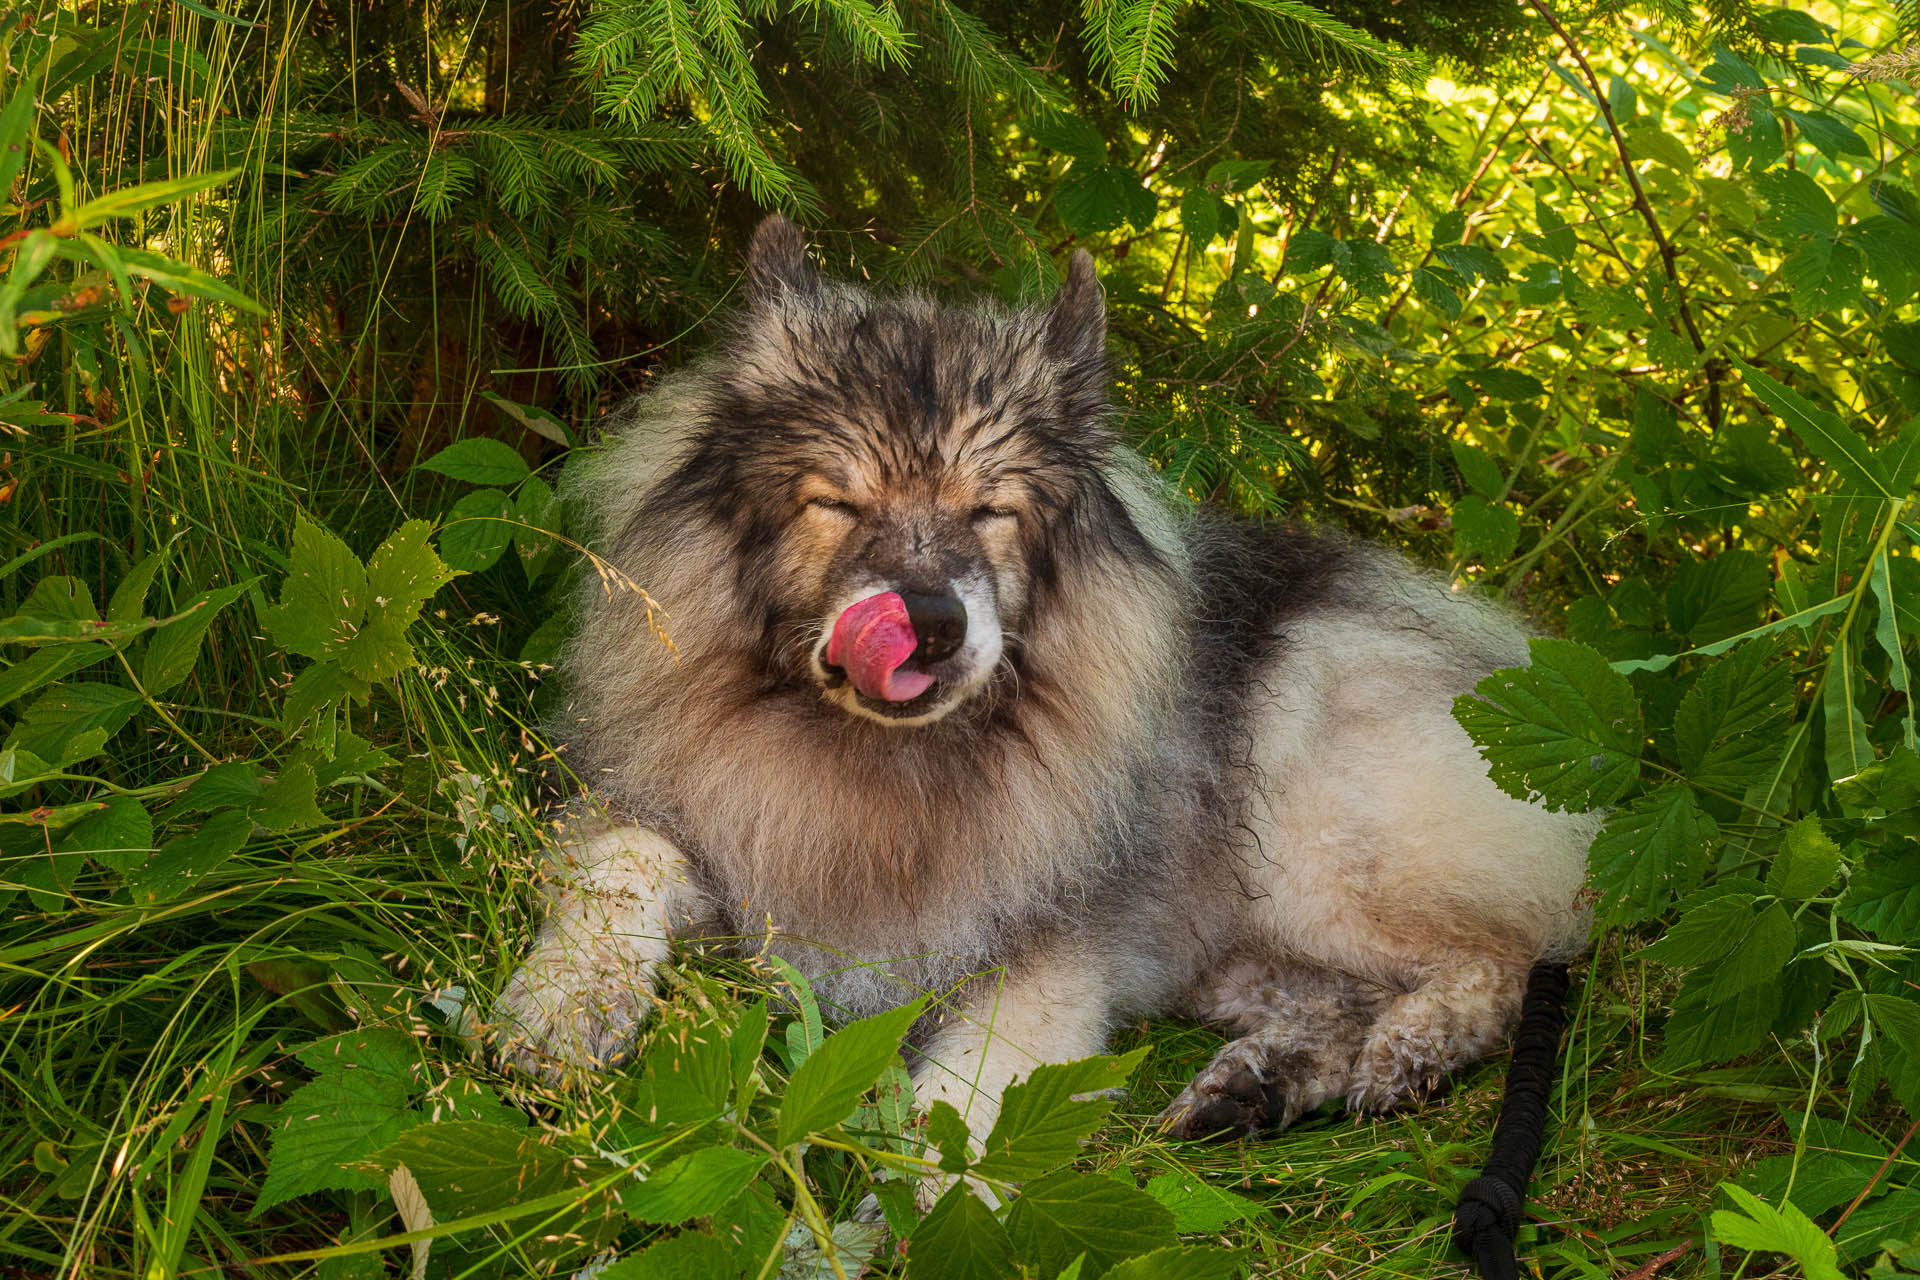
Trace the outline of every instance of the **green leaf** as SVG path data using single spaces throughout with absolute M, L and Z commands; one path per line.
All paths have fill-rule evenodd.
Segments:
M 1462 477 L 1472 491 L 1491 500 L 1501 489 L 1504 476 L 1499 465 L 1484 451 L 1458 441 L 1449 440 L 1449 448 Z
M 1879 941 L 1901 945 L 1920 945 L 1920 842 L 1905 840 L 1889 848 L 1870 852 L 1864 864 L 1853 873 L 1837 911 L 1844 920 L 1873 935 Z
M 1751 894 L 1726 893 L 1708 897 L 1684 911 L 1665 936 L 1641 952 L 1642 957 L 1655 962 L 1680 967 L 1695 967 L 1715 962 L 1733 952 L 1757 915 L 1754 898 Z
M 1772 663 L 1773 651 L 1764 645 L 1749 645 L 1709 667 L 1682 699 L 1673 719 L 1676 757 L 1690 781 L 1696 785 L 1738 795 L 1768 771 L 1778 757 L 1780 732 L 1785 728 L 1792 703 L 1792 675 L 1788 665 Z
M 1890 475 L 1859 436 L 1843 424 L 1837 416 L 1820 409 L 1758 369 L 1735 358 L 1734 362 L 1755 394 L 1789 426 L 1801 440 L 1833 468 L 1842 487 L 1835 492 L 1877 494 L 1883 497 L 1895 497 Z
M 1086 1175 L 1068 1170 L 1029 1185 L 1016 1200 L 1007 1218 L 1007 1230 L 1017 1255 L 1040 1275 L 1056 1275 L 1077 1256 L 1084 1255 L 1083 1274 L 1093 1280 L 1121 1259 L 1179 1244 L 1172 1212 L 1135 1187 L 1104 1177 Z
M 1876 600 L 1877 610 L 1874 632 L 1875 641 L 1888 658 L 1888 681 L 1893 688 L 1907 695 L 1902 703 L 1903 742 L 1910 748 L 1920 749 L 1920 735 L 1916 734 L 1914 696 L 1916 692 L 1909 670 L 1899 627 L 1896 588 L 1892 578 L 1892 555 L 1884 548 L 1869 561 L 1867 573 L 1869 586 Z
M 365 567 L 346 544 L 302 514 L 297 515 L 291 546 L 291 571 L 283 585 L 279 603 L 263 611 L 263 622 L 275 642 L 289 652 L 318 660 L 329 659 L 344 645 L 364 616 L 367 583 Z
M 901 1041 L 925 1005 L 926 996 L 898 1008 L 849 1024 L 828 1038 L 793 1073 L 780 1108 L 778 1124 L 778 1145 L 785 1147 L 816 1131 L 836 1126 L 852 1112 L 861 1095 L 871 1088 L 897 1055 Z
M 28 708 L 7 743 L 29 752 L 57 767 L 73 764 L 98 754 L 141 705 L 139 693 L 118 685 L 91 683 L 57 685 L 46 692 Z
M 1665 1040 L 1655 1064 L 1664 1070 L 1678 1070 L 1698 1063 L 1727 1061 L 1754 1050 L 1767 1041 L 1782 1000 L 1782 989 L 1779 983 L 1760 982 L 1743 987 L 1726 1000 L 1702 1000 L 1698 995 L 1712 984 L 1712 970 L 1701 970 L 1690 976 L 1665 1027 Z
M 103 642 L 54 646 L 40 649 L 0 671 L 0 706 L 4 706 L 22 696 L 111 657 L 115 649 Z
M 473 1121 L 455 1120 L 412 1125 L 394 1137 L 384 1131 L 379 1139 L 357 1143 L 352 1153 L 356 1172 L 378 1171 L 383 1174 L 403 1164 L 415 1177 L 437 1221 L 445 1222 L 566 1192 L 578 1192 L 581 1203 L 568 1214 L 568 1229 L 592 1244 L 611 1237 L 622 1227 L 614 1190 L 592 1191 L 596 1185 L 609 1183 L 616 1188 L 627 1181 L 616 1164 L 559 1142 L 543 1133 Z
M 1194 247 L 1204 249 L 1222 235 L 1229 235 L 1237 229 L 1239 217 L 1237 209 L 1212 191 L 1203 187 L 1192 189 L 1183 195 L 1179 204 L 1180 221 Z
M 1851 602 L 1851 595 L 1842 595 L 1805 608 L 1755 628 L 1682 653 L 1661 655 L 1639 659 L 1624 659 L 1611 663 L 1612 668 L 1623 675 L 1642 671 L 1660 672 L 1682 658 L 1694 656 L 1719 656 L 1746 642 L 1778 634 L 1788 629 L 1805 628 L 1822 618 L 1843 611 Z
M 259 767 L 250 761 L 237 761 L 212 766 L 193 779 L 173 804 L 168 816 L 177 816 L 195 812 L 209 812 L 228 807 L 249 807 L 264 797 L 265 791 Z
M 1622 130 L 1633 153 L 1646 156 L 1690 178 L 1699 167 L 1685 143 L 1650 120 L 1642 120 L 1627 126 Z
M 1496 285 L 1509 282 L 1510 275 L 1506 267 L 1493 252 L 1481 245 L 1436 245 L 1434 251 L 1435 257 L 1470 282 L 1484 279 Z
M 242 595 L 257 579 L 249 580 L 203 593 L 188 605 L 183 616 L 158 628 L 150 639 L 141 665 L 140 682 L 150 696 L 165 693 L 182 683 L 192 671 L 205 635 L 218 613 Z
M 1823 112 L 1801 112 L 1788 109 L 1783 113 L 1797 125 L 1803 137 L 1830 159 L 1838 160 L 1847 155 L 1866 157 L 1872 154 L 1871 148 L 1850 125 L 1830 114 Z
M 56 852 L 86 855 L 104 867 L 123 873 L 145 861 L 154 849 L 153 821 L 144 806 L 130 796 L 108 797 L 101 809 L 66 830 L 56 847 Z
M 224 810 L 208 818 L 199 829 L 166 842 L 153 856 L 128 876 L 128 889 L 135 904 L 151 907 L 171 902 L 191 892 L 196 884 L 238 852 L 250 837 L 253 825 L 251 818 L 240 810 Z
M 1842 850 L 1825 832 L 1818 818 L 1809 816 L 1801 819 L 1788 828 L 1783 837 L 1781 848 L 1769 868 L 1766 884 L 1769 891 L 1788 901 L 1802 901 L 1816 896 L 1831 883 L 1842 862 Z
M 1456 698 L 1453 713 L 1490 765 L 1490 776 L 1507 793 L 1522 799 L 1538 798 L 1548 809 L 1583 811 L 1615 803 L 1638 779 L 1642 716 L 1631 686 L 1596 650 L 1572 642 L 1538 638 L 1530 641 L 1531 666 L 1498 670 L 1475 685 L 1475 695 Z
M 1081 236 L 1117 229 L 1124 221 L 1143 231 L 1152 224 L 1158 200 L 1130 168 L 1118 165 L 1103 165 L 1062 184 L 1056 194 L 1055 207 L 1069 230 Z
M 294 761 L 283 768 L 274 782 L 265 787 L 262 798 L 248 809 L 248 815 L 268 831 L 280 832 L 322 825 L 328 820 L 316 805 L 317 778 L 313 765 L 303 761 Z
M 914 1230 L 907 1247 L 906 1280 L 1002 1280 L 1017 1273 L 1012 1242 L 1006 1228 L 983 1203 L 968 1190 L 962 1181 L 951 1186 Z
M 1105 164 L 1107 152 L 1106 138 L 1100 129 L 1084 120 L 1069 115 L 1060 115 L 1049 118 L 1037 119 L 1022 124 L 1024 131 L 1042 147 L 1068 156 L 1089 169 Z
M 513 503 L 507 494 L 498 489 L 486 488 L 464 495 L 451 509 L 440 535 L 440 553 L 451 567 L 462 572 L 477 573 L 492 567 L 498 561 L 512 541 L 515 533 Z
M 764 1153 L 728 1147 L 711 1147 L 685 1155 L 644 1177 L 638 1186 L 624 1185 L 618 1194 L 622 1210 L 629 1216 L 644 1222 L 671 1224 L 714 1214 L 747 1188 L 771 1158 Z
M 530 475 L 530 468 L 518 452 L 500 440 L 484 437 L 469 437 L 446 447 L 419 465 L 419 469 L 433 471 L 470 483 L 489 486 L 510 487 Z
M 1414 293 L 1424 302 L 1436 308 L 1450 320 L 1458 318 L 1462 311 L 1462 301 L 1455 289 L 1442 275 L 1428 268 L 1423 267 L 1413 270 L 1410 280 Z
M 547 410 L 534 406 L 524 405 L 507 399 L 492 392 L 483 390 L 479 394 L 512 422 L 561 446 L 571 448 L 574 442 L 572 435 L 562 420 Z
M 1860 675 L 1851 634 L 1838 637 L 1827 662 L 1821 698 L 1826 736 L 1826 760 L 1829 778 L 1836 783 L 1860 773 L 1876 759 L 1860 704 Z
M 1146 1183 L 1144 1191 L 1173 1214 L 1176 1228 L 1181 1234 L 1215 1234 L 1234 1222 L 1264 1218 L 1269 1210 L 1253 1200 L 1215 1188 L 1189 1172 L 1182 1170 L 1157 1175 Z
M 237 169 L 195 174 L 118 189 L 84 203 L 67 217 L 78 229 L 90 229 L 114 218 L 130 217 L 138 213 L 181 201 L 194 194 L 226 184 L 239 176 L 242 170 Z
M 40 78 L 30 73 L 17 79 L 15 90 L 6 107 L 0 111 L 0 193 L 8 190 L 24 164 L 35 132 L 35 90 Z
M 1303 228 L 1293 233 L 1286 245 L 1283 269 L 1287 274 L 1299 275 L 1333 264 L 1340 242 L 1324 232 L 1310 228 Z
M 1780 902 L 1771 902 L 1758 909 L 1747 927 L 1735 937 L 1732 948 L 1695 977 L 1688 992 L 1683 993 L 1681 1003 L 1722 1006 L 1747 989 L 1764 984 L 1778 993 L 1781 977 L 1796 949 L 1797 936 L 1792 918 Z
M 732 1249 L 713 1236 L 689 1230 L 652 1244 L 640 1253 L 621 1258 L 592 1273 L 594 1280 L 726 1280 L 752 1272 L 752 1268 Z
M 699 1125 L 725 1112 L 734 1071 L 729 1028 L 716 1020 L 670 1034 L 656 1034 L 646 1051 L 644 1072 L 636 1085 L 636 1119 L 656 1130 Z
M 407 625 L 419 617 L 424 603 L 455 575 L 434 552 L 428 542 L 433 528 L 427 521 L 415 519 L 405 522 L 377 547 L 367 566 L 368 615 L 371 619 Z
M 303 1051 L 301 1061 L 321 1074 L 295 1092 L 283 1103 L 273 1126 L 269 1167 L 252 1212 L 254 1217 L 282 1202 L 320 1190 L 383 1190 L 386 1182 L 362 1170 L 345 1168 L 345 1162 L 362 1158 L 389 1143 L 419 1115 L 409 1105 L 414 1086 L 411 1074 L 419 1058 L 406 1035 L 383 1027 L 326 1040 Z
M 965 1121 L 956 1108 L 944 1100 L 936 1100 L 930 1109 L 927 1120 L 927 1137 L 930 1144 L 940 1152 L 939 1166 L 945 1173 L 958 1174 L 967 1170 L 971 1160 L 971 1134 Z
M 1772 579 L 1767 561 L 1756 553 L 1736 548 L 1700 561 L 1684 561 L 1677 567 L 1667 592 L 1668 621 L 1673 630 L 1702 645 L 1750 630 L 1768 601 Z
M 1702 79 L 1721 94 L 1731 96 L 1735 89 L 1766 90 L 1766 82 L 1752 66 L 1722 43 L 1717 41 L 1712 44 L 1713 56 L 1710 65 L 1701 72 Z
M 1239 1271 L 1238 1259 L 1233 1251 L 1216 1246 L 1201 1245 L 1163 1248 L 1122 1261 L 1106 1273 L 1109 1280 L 1231 1280 Z
M 1711 1231 L 1716 1242 L 1738 1248 L 1783 1254 L 1796 1260 L 1808 1280 L 1844 1280 L 1835 1260 L 1835 1246 L 1825 1233 L 1789 1201 L 1776 1209 L 1734 1184 L 1722 1183 L 1720 1189 L 1736 1206 L 1735 1210 L 1716 1210 L 1711 1217 Z
M 1686 785 L 1672 784 L 1636 799 L 1629 807 L 1612 811 L 1589 850 L 1589 883 L 1602 893 L 1601 920 L 1612 925 L 1633 924 L 1663 914 L 1673 900 L 1697 888 L 1707 868 L 1709 852 L 1719 839 L 1719 829 L 1713 818 L 1698 807 Z
M 1474 495 L 1466 497 L 1455 503 L 1450 514 L 1454 535 L 1454 554 L 1462 560 L 1477 560 L 1489 565 L 1500 563 L 1512 554 L 1519 537 L 1520 527 L 1518 515 L 1510 509 Z
M 1019 1181 L 1034 1179 L 1079 1157 L 1081 1142 L 1093 1132 L 1112 1109 L 1112 1101 L 1099 1097 L 1075 1102 L 1074 1097 L 1121 1087 L 1146 1054 L 1144 1047 L 1124 1056 L 1101 1056 L 1065 1064 L 1050 1064 L 1036 1068 L 1026 1080 L 1009 1086 L 1003 1094 L 1000 1115 L 983 1145 L 983 1155 L 975 1164 L 975 1170 L 984 1176 Z

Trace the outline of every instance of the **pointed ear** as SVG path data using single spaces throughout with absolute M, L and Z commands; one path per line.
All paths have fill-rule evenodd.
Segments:
M 747 267 L 747 294 L 750 302 L 759 305 L 776 300 L 785 292 L 805 293 L 814 290 L 820 279 L 806 256 L 807 241 L 803 232 L 784 216 L 775 214 L 764 219 L 756 229 L 749 248 Z
M 1064 282 L 1049 309 L 1046 320 L 1046 340 L 1048 348 L 1055 356 L 1065 359 L 1104 358 L 1106 327 L 1103 290 L 1096 276 L 1093 260 L 1085 250 L 1076 250 L 1070 260 Z

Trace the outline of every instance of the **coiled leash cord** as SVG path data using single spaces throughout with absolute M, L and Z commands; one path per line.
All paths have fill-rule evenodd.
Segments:
M 1527 1188 L 1543 1142 L 1555 1061 L 1565 1021 L 1565 1001 L 1569 985 L 1568 968 L 1563 964 L 1540 962 L 1530 972 L 1499 1117 L 1484 1171 L 1463 1190 L 1454 1218 L 1454 1240 L 1459 1249 L 1473 1259 L 1476 1270 L 1487 1280 L 1519 1280 L 1515 1244 Z

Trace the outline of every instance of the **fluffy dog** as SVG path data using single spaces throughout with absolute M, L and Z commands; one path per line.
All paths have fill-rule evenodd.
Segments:
M 1450 700 L 1492 669 L 1526 661 L 1523 629 L 1379 548 L 1196 510 L 1169 493 L 1114 432 L 1102 291 L 1083 251 L 1047 308 L 959 307 L 824 279 L 809 265 L 801 233 L 776 216 L 755 233 L 739 322 L 717 352 L 642 399 L 577 481 L 605 559 L 667 607 L 678 656 L 654 640 L 642 597 L 592 581 L 566 658 L 568 758 L 605 807 L 559 847 L 549 919 L 500 1004 L 512 1057 L 544 1074 L 604 1064 L 627 1047 L 648 1010 L 651 971 L 688 931 L 765 938 L 845 1017 L 867 1015 L 935 989 L 955 993 L 914 1035 L 917 1098 L 949 1100 L 984 1135 L 1006 1085 L 1035 1066 L 1100 1053 L 1120 1019 L 1183 1012 L 1231 1028 L 1234 1038 L 1166 1110 L 1167 1126 L 1186 1137 L 1285 1124 L 1332 1098 L 1375 1112 L 1407 1103 L 1503 1041 L 1533 962 L 1578 951 L 1588 924 L 1577 898 L 1595 818 L 1552 814 L 1500 793 L 1450 713 Z

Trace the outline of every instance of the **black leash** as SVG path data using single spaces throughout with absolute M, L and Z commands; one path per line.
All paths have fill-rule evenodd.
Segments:
M 1540 962 L 1530 972 L 1499 1117 L 1484 1171 L 1463 1190 L 1454 1218 L 1455 1245 L 1472 1259 L 1484 1280 L 1519 1280 L 1515 1244 L 1527 1188 L 1543 1142 L 1555 1062 L 1564 1025 L 1569 976 L 1564 964 Z

